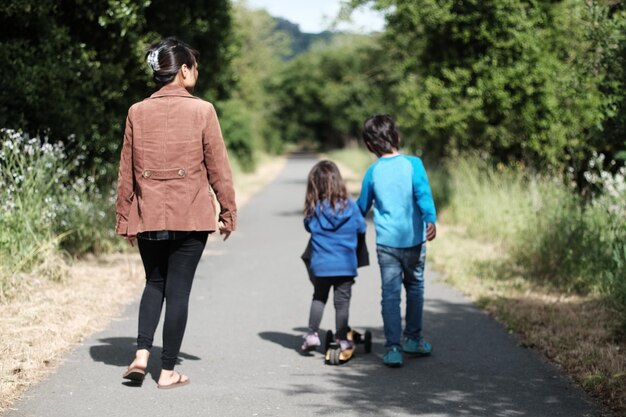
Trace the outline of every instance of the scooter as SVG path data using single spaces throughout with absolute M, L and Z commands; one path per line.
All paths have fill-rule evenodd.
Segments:
M 326 333 L 324 351 L 325 349 L 325 363 L 331 365 L 340 365 L 350 360 L 354 356 L 356 348 L 358 344 L 363 344 L 365 353 L 370 353 L 372 346 L 372 337 L 371 333 L 368 329 L 362 334 L 352 329 L 350 329 L 347 334 L 347 340 L 352 341 L 353 343 L 353 347 L 342 351 L 339 342 L 335 340 L 333 332 L 329 329 Z

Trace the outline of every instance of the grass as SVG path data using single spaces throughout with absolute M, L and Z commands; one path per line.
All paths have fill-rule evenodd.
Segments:
M 608 193 L 584 204 L 575 193 L 563 185 L 563 180 L 530 175 L 522 166 L 491 166 L 475 157 L 452 161 L 445 170 L 434 164 L 425 163 L 439 212 L 438 238 L 429 245 L 429 259 L 447 282 L 460 289 L 517 335 L 520 346 L 539 350 L 587 392 L 621 415 L 626 413 L 626 268 L 626 216 L 626 196 Z M 359 149 L 329 154 L 330 158 L 341 162 L 342 170 L 364 173 L 369 155 L 356 155 L 366 151 Z M 620 186 L 608 189 L 625 190 Z
M 602 295 L 615 308 L 623 312 L 626 325 L 626 287 L 619 277 L 626 277 L 626 194 L 613 196 L 607 194 L 598 196 L 586 203 L 570 189 L 564 186 L 562 180 L 530 175 L 519 167 L 491 167 L 477 158 L 456 160 L 448 169 L 451 193 L 449 205 L 445 213 L 450 223 L 466 225 L 469 235 L 477 238 L 500 242 L 505 246 L 513 264 L 521 267 L 525 278 L 566 293 Z
M 521 347 L 537 349 L 558 366 L 574 381 L 590 394 L 615 412 L 626 413 L 626 343 L 615 335 L 621 326 L 621 317 L 616 311 L 608 306 L 602 296 L 593 294 L 581 295 L 560 291 L 552 285 L 543 285 L 525 277 L 523 268 L 518 267 L 504 247 L 485 238 L 477 239 L 467 228 L 457 225 L 450 225 L 445 221 L 439 223 L 438 238 L 429 245 L 429 259 L 447 282 L 458 288 L 505 325 L 509 330 L 515 333 Z
M 62 143 L 51 144 L 38 138 L 31 138 L 19 132 L 2 130 L 0 134 L 0 207 L 0 301 L 10 297 L 22 285 L 23 275 L 34 271 L 42 277 L 56 281 L 64 280 L 66 270 L 62 266 L 65 258 L 91 253 L 107 252 L 119 246 L 110 225 L 114 224 L 114 213 L 106 208 L 112 205 L 112 195 L 102 193 L 97 189 L 94 177 L 70 176 L 71 171 L 80 164 L 80 160 L 67 160 Z
M 104 255 L 97 259 L 83 260 L 67 267 L 63 282 L 54 282 L 35 275 L 24 275 L 21 291 L 8 300 L 0 304 L 0 314 L 3 318 L 0 324 L 0 415 L 9 410 L 11 405 L 28 387 L 37 382 L 54 370 L 65 353 L 88 336 L 106 326 L 111 318 L 119 314 L 127 303 L 136 298 L 143 283 L 141 263 L 135 253 Z

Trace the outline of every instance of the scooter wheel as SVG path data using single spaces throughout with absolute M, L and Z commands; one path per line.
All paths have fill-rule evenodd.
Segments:
M 364 342 L 363 340 L 364 345 L 364 349 L 366 353 L 370 353 L 372 349 L 372 336 L 370 331 L 368 330 L 369 331 L 365 331 L 364 336 Z
M 325 339 L 324 342 L 324 352 L 327 352 L 330 346 L 330 344 L 334 342 L 334 335 L 332 331 L 330 330 L 329 329 L 326 333 Z
M 341 350 L 338 348 L 331 350 L 330 359 L 331 366 L 332 365 L 339 365 L 340 363 L 340 356 Z

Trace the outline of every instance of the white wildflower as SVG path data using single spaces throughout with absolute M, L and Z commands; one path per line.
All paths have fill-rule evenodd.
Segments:
M 52 145 L 50 143 L 46 142 L 41 146 L 41 149 L 42 153 L 46 154 L 50 154 L 53 153 L 54 149 Z

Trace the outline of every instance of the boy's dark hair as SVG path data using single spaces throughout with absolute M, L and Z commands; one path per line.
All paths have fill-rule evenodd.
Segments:
M 390 153 L 399 148 L 399 142 L 400 136 L 393 118 L 386 114 L 379 114 L 371 117 L 366 120 L 363 127 L 362 137 L 368 149 L 378 156 L 385 154 Z
M 315 165 L 311 170 L 308 177 L 305 201 L 304 212 L 305 217 L 311 217 L 315 213 L 316 203 L 327 200 L 333 210 L 337 208 L 341 211 L 346 207 L 348 197 L 346 188 L 340 172 L 337 166 L 333 162 L 326 160 L 322 160 Z
M 199 52 L 185 43 L 174 37 L 168 37 L 148 47 L 146 51 L 146 58 L 153 71 L 153 77 L 156 83 L 162 85 L 168 84 L 173 81 L 183 64 L 187 65 L 190 69 L 198 63 Z

